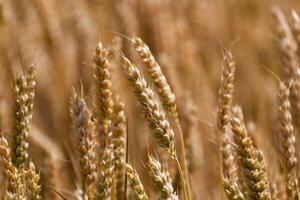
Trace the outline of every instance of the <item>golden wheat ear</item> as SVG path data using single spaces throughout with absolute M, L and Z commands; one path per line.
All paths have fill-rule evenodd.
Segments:
M 19 176 L 17 168 L 13 165 L 11 158 L 11 152 L 7 141 L 3 135 L 1 135 L 0 138 L 0 156 L 2 169 L 4 173 L 5 177 L 7 181 L 7 190 L 6 188 L 7 194 L 16 195 L 17 195 L 18 191 L 18 184 L 20 183 Z
M 96 162 L 95 147 L 95 143 L 93 138 L 94 134 L 94 125 L 91 119 L 91 114 L 86 105 L 86 103 L 82 96 L 78 96 L 75 91 L 72 98 L 71 108 L 70 111 L 73 123 L 75 133 L 77 141 L 77 145 L 80 158 L 79 157 L 80 163 L 80 171 L 82 176 L 83 198 L 93 199 L 95 190 L 96 170 Z
M 95 96 L 94 98 L 97 117 L 97 121 L 101 126 L 103 133 L 103 138 L 107 137 L 109 133 L 111 124 L 111 118 L 113 110 L 112 87 L 111 81 L 110 64 L 108 57 L 109 52 L 104 48 L 102 43 L 99 42 L 94 53 L 93 59 L 94 67 L 93 65 L 94 71 L 94 82 Z
M 130 185 L 133 190 L 135 195 L 134 196 L 136 200 L 148 200 L 148 197 L 144 189 L 142 182 L 140 180 L 138 173 L 134 170 L 132 166 L 128 164 L 126 164 L 126 173 L 128 180 L 130 183 Z
M 96 199 L 111 199 L 111 194 L 113 182 L 113 175 L 114 169 L 113 162 L 114 156 L 113 147 L 114 146 L 110 145 L 106 147 L 103 153 L 100 165 L 100 169 L 98 171 L 98 178 L 96 194 Z
M 159 95 L 160 99 L 165 110 L 171 114 L 177 122 L 179 121 L 175 95 L 170 86 L 158 63 L 155 59 L 150 49 L 141 39 L 141 38 L 134 37 L 132 40 L 135 49 L 142 59 L 143 62 L 146 67 L 147 71 L 153 82 L 155 86 L 155 89 Z
M 32 118 L 34 94 L 36 82 L 36 71 L 33 65 L 30 65 L 28 71 L 24 74 L 23 72 L 16 78 L 14 88 L 14 106 L 13 115 L 14 113 L 13 128 L 14 137 L 13 142 L 13 153 L 12 160 L 17 168 L 24 167 L 26 161 L 28 157 L 28 149 L 29 145 L 28 140 L 29 131 Z
M 245 196 L 241 193 L 238 187 L 237 183 L 235 183 L 231 181 L 227 178 L 223 178 L 223 185 L 226 195 L 228 199 L 229 200 L 246 200 Z
M 252 138 L 249 136 L 243 121 L 243 117 L 241 107 L 235 106 L 232 110 L 232 114 L 231 123 L 233 134 L 234 141 L 236 145 L 236 149 L 240 165 L 239 166 L 242 172 L 242 175 L 245 181 L 245 188 L 244 188 L 247 198 L 254 199 L 258 198 L 259 199 L 267 200 L 271 200 L 270 188 L 269 179 L 267 172 L 266 164 L 263 155 L 262 151 L 256 148 L 253 144 Z
M 30 160 L 28 170 L 26 171 L 26 175 L 28 191 L 29 195 L 31 200 L 39 200 L 42 198 L 40 192 L 41 194 L 41 185 L 39 184 L 40 180 L 40 176 L 38 172 L 36 170 L 34 163 L 31 161 Z
M 299 198 L 299 187 L 297 169 L 297 160 L 295 147 L 296 139 L 294 128 L 292 122 L 291 107 L 289 99 L 289 95 L 290 93 L 288 88 L 284 82 L 280 82 L 280 87 L 278 95 L 278 106 L 279 104 L 278 112 L 280 123 L 280 133 L 282 137 L 281 143 L 282 149 L 282 161 L 285 175 L 286 179 L 286 189 L 287 195 L 289 199 L 295 199 Z
M 159 160 L 150 155 L 148 157 L 149 162 L 148 163 L 150 177 L 151 177 L 154 183 L 159 194 L 160 199 L 169 200 L 178 200 L 178 197 L 174 190 L 172 185 L 172 181 L 169 172 L 166 170 L 162 169 L 161 162 L 160 164 Z
M 114 173 L 115 181 L 116 193 L 117 199 L 123 199 L 125 196 L 125 175 L 126 153 L 126 136 L 127 134 L 126 119 L 124 107 L 124 103 L 121 101 L 119 97 L 117 97 L 114 105 L 113 120 L 113 135 L 112 139 L 114 155 Z

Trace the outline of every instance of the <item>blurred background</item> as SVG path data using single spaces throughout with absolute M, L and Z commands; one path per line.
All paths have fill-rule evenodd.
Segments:
M 220 85 L 222 60 L 221 49 L 226 48 L 231 50 L 237 66 L 234 103 L 242 106 L 248 128 L 254 134 L 258 144 L 266 155 L 271 177 L 276 179 L 278 161 L 276 157 L 276 94 L 278 90 L 277 79 L 263 68 L 268 68 L 281 78 L 283 73 L 277 39 L 271 12 L 272 5 L 279 5 L 284 11 L 289 21 L 292 8 L 300 12 L 300 5 L 297 1 L 251 0 L 105 0 L 0 0 L 0 128 L 9 139 L 11 134 L 13 79 L 31 63 L 36 64 L 38 72 L 37 87 L 32 128 L 30 136 L 31 148 L 31 158 L 36 164 L 41 173 L 45 199 L 58 198 L 50 188 L 49 183 L 68 199 L 75 199 L 73 192 L 76 188 L 79 176 L 73 152 L 72 137 L 72 129 L 69 114 L 70 95 L 73 87 L 78 88 L 80 80 L 83 84 L 86 100 L 91 104 L 93 88 L 92 83 L 92 54 L 99 40 L 108 48 L 116 44 L 132 62 L 139 66 L 141 61 L 126 37 L 140 36 L 149 46 L 161 66 L 177 97 L 180 115 L 189 155 L 191 179 L 196 199 L 220 199 L 222 190 L 218 159 L 218 144 L 215 123 L 218 89 Z M 125 102 L 128 120 L 129 161 L 138 171 L 149 193 L 152 191 L 143 162 L 147 155 L 148 147 L 163 158 L 163 153 L 158 149 L 154 149 L 155 144 L 144 120 L 138 112 L 136 101 L 121 69 L 120 60 L 114 59 L 111 66 L 114 95 L 118 94 Z M 172 176 L 176 178 L 176 172 L 171 172 Z

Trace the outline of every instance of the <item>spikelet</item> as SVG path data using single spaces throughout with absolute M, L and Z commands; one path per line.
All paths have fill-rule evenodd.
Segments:
M 165 76 L 161 70 L 161 68 L 155 59 L 151 52 L 149 48 L 140 38 L 134 37 L 132 40 L 135 50 L 137 51 L 146 67 L 149 74 L 155 86 L 155 88 L 157 92 L 158 93 L 163 106 L 167 112 L 168 112 L 173 116 L 177 123 L 179 123 L 178 114 L 176 103 L 176 99 L 175 95 L 170 86 Z
M 239 191 L 237 184 L 232 182 L 227 178 L 223 178 L 223 186 L 228 199 L 229 200 L 246 200 L 246 199 L 243 194 Z
M 178 197 L 173 188 L 171 179 L 168 171 L 162 169 L 162 167 L 158 159 L 154 158 L 154 157 L 149 155 L 148 157 L 149 159 L 149 166 L 150 172 L 149 170 L 150 176 L 154 182 L 157 190 L 159 191 L 159 199 L 170 200 L 178 200 Z
M 222 157 L 222 164 L 223 172 L 225 177 L 231 177 L 233 182 L 237 182 L 237 173 L 236 168 L 235 157 L 233 149 L 231 139 L 232 141 L 232 135 L 229 124 L 231 115 L 231 111 L 233 96 L 234 84 L 235 68 L 235 64 L 231 52 L 227 51 L 223 51 L 223 58 L 224 62 L 222 70 L 221 86 L 219 90 L 218 106 L 217 111 L 217 126 L 218 130 L 221 134 L 220 148 Z
M 29 167 L 26 174 L 27 182 L 27 187 L 28 187 L 30 200 L 37 200 L 41 199 L 41 195 L 40 194 L 41 190 L 41 186 L 39 185 L 40 177 L 39 173 L 37 173 L 33 162 L 29 162 Z
M 115 174 L 117 199 L 121 199 L 124 198 L 125 194 L 125 174 L 126 152 L 126 118 L 124 108 L 124 104 L 118 97 L 114 105 L 113 120 L 113 140 L 112 140 L 114 151 L 114 166 Z
M 113 110 L 113 104 L 111 86 L 110 63 L 108 59 L 108 50 L 104 49 L 102 43 L 99 42 L 94 53 L 93 61 L 94 63 L 94 73 L 95 95 L 95 104 L 98 122 L 101 126 L 104 136 L 100 132 L 100 137 L 104 138 L 108 136 L 110 129 L 111 118 Z
M 114 171 L 113 166 L 113 146 L 111 145 L 107 147 L 103 153 L 100 167 L 98 177 L 97 189 L 96 194 L 96 199 L 106 200 L 110 200 L 111 198 L 112 183 L 113 171 Z
M 133 169 L 131 165 L 127 164 L 126 165 L 126 171 L 127 177 L 133 190 L 135 194 L 135 200 L 148 200 L 148 197 L 145 191 L 144 192 L 144 188 L 136 171 L 136 170 Z
M 83 196 L 88 197 L 88 199 L 93 199 L 94 187 L 96 176 L 96 166 L 95 149 L 94 151 L 95 144 L 93 138 L 94 130 L 94 126 L 91 120 L 91 115 L 82 96 L 80 98 L 75 92 L 72 99 L 71 114 L 73 122 L 75 133 L 77 137 L 78 146 L 78 150 L 80 155 L 80 168 L 83 181 Z
M 237 150 L 238 158 L 240 162 L 240 167 L 245 179 L 246 190 L 246 195 L 251 199 L 266 200 L 270 200 L 271 198 L 268 175 L 266 169 L 265 161 L 262 152 L 254 147 L 252 140 L 249 136 L 243 121 L 243 117 L 242 112 L 240 107 L 235 106 L 232 112 L 233 116 L 231 120 L 232 130 L 234 134 L 234 140 L 237 146 Z
M 285 174 L 286 180 L 286 190 L 288 199 L 296 199 L 300 198 L 299 193 L 299 188 L 297 172 L 296 165 L 297 167 L 297 159 L 295 149 L 295 144 L 296 140 L 295 136 L 294 129 L 292 122 L 291 108 L 289 98 L 289 89 L 284 83 L 280 82 L 280 87 L 278 97 L 279 108 L 278 112 L 280 123 L 280 133 L 282 137 L 282 156 L 283 166 Z
M 0 138 L 0 153 L 1 165 L 3 169 L 4 174 L 8 183 L 7 188 L 7 194 L 9 197 L 9 194 L 14 195 L 16 195 L 18 192 L 19 177 L 17 168 L 14 166 L 11 160 L 11 155 L 7 140 L 5 139 L 3 135 Z
M 148 123 L 148 126 L 153 130 L 155 138 L 157 139 L 159 146 L 167 150 L 171 155 L 174 160 L 176 155 L 174 140 L 174 132 L 170 126 L 169 122 L 166 118 L 165 114 L 162 109 L 160 111 L 159 105 L 157 101 L 155 101 L 152 89 L 148 86 L 146 81 L 141 74 L 137 67 L 132 64 L 127 58 L 124 58 L 124 62 L 123 69 L 128 80 L 133 87 L 135 95 L 137 98 L 142 112 L 144 116 Z

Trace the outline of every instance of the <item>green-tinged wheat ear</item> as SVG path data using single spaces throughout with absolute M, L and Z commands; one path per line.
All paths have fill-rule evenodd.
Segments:
M 296 155 L 295 148 L 296 139 L 292 122 L 291 108 L 289 98 L 289 93 L 290 95 L 289 88 L 281 81 L 278 97 L 278 101 L 279 107 L 278 113 L 280 122 L 280 133 L 282 137 L 282 161 L 285 175 L 286 179 L 286 190 L 288 199 L 296 199 L 300 198 L 299 193 L 299 188 L 297 170 L 296 165 L 297 167 L 297 159 Z
M 126 75 L 128 80 L 133 87 L 135 95 L 138 100 L 140 108 L 144 116 L 148 123 L 148 126 L 153 130 L 155 138 L 157 139 L 159 146 L 167 150 L 171 155 L 174 159 L 176 157 L 176 153 L 174 141 L 174 132 L 170 126 L 169 122 L 166 117 L 164 112 L 160 109 L 157 101 L 155 101 L 154 96 L 152 89 L 148 86 L 146 81 L 143 77 L 139 69 L 131 63 L 128 59 L 124 58 L 124 62 L 123 69 Z
M 136 171 L 137 170 L 134 170 L 132 166 L 128 164 L 126 164 L 126 174 L 132 188 L 135 194 L 135 200 L 148 200 L 148 197 L 144 189 L 143 184 L 142 184 L 138 175 Z
M 148 163 L 150 176 L 151 177 L 156 187 L 157 191 L 159 191 L 159 199 L 170 200 L 178 200 L 178 197 L 174 190 L 172 185 L 172 181 L 170 177 L 169 172 L 163 169 L 158 159 L 157 159 L 152 156 L 150 156 L 148 157 L 149 161 Z
M 236 144 L 236 148 L 240 165 L 239 165 L 243 176 L 245 180 L 245 189 L 247 197 L 251 199 L 266 200 L 271 200 L 271 196 L 270 191 L 268 174 L 267 173 L 265 161 L 262 152 L 258 149 L 254 147 L 252 139 L 249 136 L 243 121 L 243 117 L 242 112 L 240 107 L 235 106 L 232 112 L 233 116 L 231 122 L 232 130 L 234 134 L 234 141 Z
M 36 70 L 32 64 L 24 75 L 23 73 L 18 76 L 15 82 L 14 91 L 14 108 L 13 112 L 14 116 L 13 127 L 14 136 L 13 145 L 13 156 L 12 160 L 17 168 L 23 167 L 28 157 L 28 148 L 29 144 L 28 141 L 28 137 L 32 116 L 34 95 L 34 91 L 36 83 L 35 81 L 36 77 Z
M 116 187 L 117 199 L 121 199 L 124 198 L 125 194 L 125 175 L 126 153 L 126 128 L 126 118 L 124 108 L 124 104 L 118 97 L 114 104 L 113 121 L 113 137 L 112 141 L 114 150 L 114 168 Z
M 176 103 L 176 99 L 175 95 L 170 86 L 158 63 L 155 59 L 150 49 L 140 38 L 134 37 L 132 40 L 135 49 L 142 59 L 143 62 L 155 86 L 155 88 L 157 92 L 158 93 L 163 106 L 165 109 L 167 111 L 172 115 L 177 122 L 178 122 L 178 113 Z
M 235 63 L 232 55 L 230 51 L 223 51 L 223 65 L 222 70 L 221 85 L 219 91 L 218 103 L 217 114 L 217 126 L 218 130 L 221 134 L 220 145 L 222 167 L 222 171 L 225 177 L 231 177 L 232 182 L 238 183 L 237 169 L 235 159 L 235 152 L 233 151 L 232 140 L 232 135 L 230 125 L 231 112 L 233 97 L 234 86 L 235 70 Z
M 94 53 L 93 59 L 94 67 L 93 65 L 94 70 L 94 74 L 95 100 L 95 104 L 98 123 L 99 123 L 102 129 L 104 136 L 101 137 L 104 138 L 108 136 L 110 129 L 111 118 L 113 110 L 113 103 L 111 86 L 111 82 L 110 63 L 108 56 L 108 50 L 104 49 L 102 43 L 99 42 Z
M 223 178 L 223 185 L 226 195 L 228 199 L 229 200 L 246 200 L 246 199 L 242 193 L 240 191 L 236 183 L 234 183 L 227 178 Z
M 18 191 L 19 177 L 17 168 L 14 166 L 11 160 L 11 155 L 7 140 L 3 137 L 5 136 L 0 136 L 0 153 L 1 163 L 3 170 L 5 176 L 7 181 L 7 194 L 16 195 L 17 195 Z
M 93 138 L 94 136 L 94 125 L 91 119 L 91 114 L 86 105 L 86 103 L 82 96 L 78 96 L 74 91 L 71 108 L 70 110 L 77 142 L 77 145 L 80 158 L 79 157 L 80 163 L 80 169 L 83 181 L 82 183 L 83 189 L 83 194 L 84 198 L 93 199 L 94 197 L 95 188 L 96 172 L 95 143 Z
M 111 198 L 112 183 L 113 175 L 113 170 L 114 172 L 113 165 L 113 146 L 111 145 L 107 147 L 106 147 L 105 151 L 104 151 L 101 159 L 100 168 L 98 172 L 98 178 L 96 195 L 96 199 L 103 200 L 110 200 Z
M 29 162 L 29 167 L 26 174 L 27 184 L 29 194 L 28 195 L 30 200 L 40 200 L 41 198 L 41 194 L 40 196 L 41 190 L 41 186 L 39 185 L 40 177 L 39 173 L 36 171 L 35 166 L 33 162 Z

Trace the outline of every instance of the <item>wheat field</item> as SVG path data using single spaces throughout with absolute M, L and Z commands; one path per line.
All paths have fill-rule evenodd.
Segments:
M 123 200 L 127 199 L 144 200 L 152 199 L 171 200 L 300 200 L 299 176 L 300 116 L 300 3 L 292 0 L 225 0 L 0 0 L 0 186 L 0 198 L 6 200 L 60 200 Z

